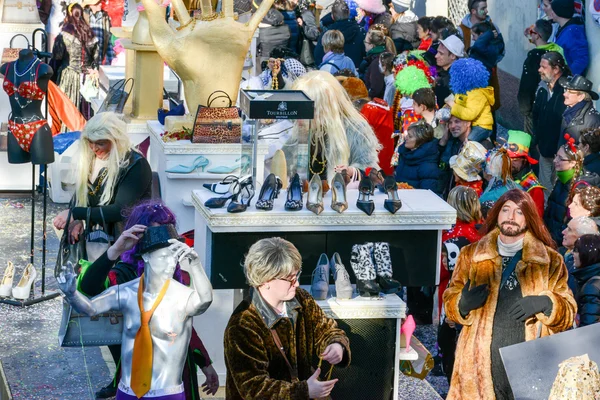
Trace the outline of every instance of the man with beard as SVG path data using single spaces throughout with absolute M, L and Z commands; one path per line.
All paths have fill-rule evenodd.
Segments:
M 472 399 L 489 400 L 514 398 L 498 349 L 508 346 L 567 330 L 573 325 L 576 309 L 576 303 L 567 284 L 568 273 L 562 258 L 554 248 L 554 243 L 540 216 L 530 196 L 520 189 L 513 189 L 501 196 L 489 213 L 483 228 L 487 233 L 481 240 L 462 249 L 449 286 L 443 296 L 447 319 L 463 325 L 456 352 L 456 356 L 448 399 Z
M 566 107 L 564 103 L 564 88 L 558 82 L 561 77 L 570 75 L 570 71 L 563 57 L 560 53 L 552 51 L 544 54 L 540 62 L 539 71 L 541 81 L 537 90 L 532 112 L 534 141 L 539 152 L 539 169 L 538 174 L 541 184 L 546 188 L 545 199 L 547 200 L 554 186 L 556 175 L 553 164 L 553 160 L 557 152 L 561 131 L 562 117 Z

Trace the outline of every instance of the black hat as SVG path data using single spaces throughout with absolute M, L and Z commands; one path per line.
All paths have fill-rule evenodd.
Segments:
M 599 95 L 592 90 L 594 84 L 589 80 L 579 75 L 574 75 L 574 76 L 562 81 L 561 85 L 566 89 L 585 92 L 589 94 L 593 100 L 599 100 Z
M 553 0 L 551 3 L 551 9 L 558 17 L 567 18 L 569 19 L 573 17 L 574 11 L 574 0 Z
M 172 223 L 163 225 L 147 228 L 138 244 L 138 250 L 136 255 L 139 256 L 172 245 L 169 242 L 170 239 L 176 239 L 184 243 L 184 239 L 179 236 L 175 227 Z

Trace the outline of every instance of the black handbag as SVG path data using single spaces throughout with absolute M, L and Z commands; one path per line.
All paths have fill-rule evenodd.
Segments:
M 103 253 L 107 251 L 109 247 L 112 243 L 114 238 L 108 234 L 105 230 L 106 225 L 102 209 L 102 207 L 99 207 L 99 211 L 102 219 L 102 227 L 93 227 L 90 221 L 91 211 L 91 207 L 88 207 L 86 222 L 85 244 L 87 261 L 93 262 L 100 257 Z
M 62 267 L 67 265 L 69 261 L 75 266 L 79 266 L 80 259 L 86 259 L 85 240 L 80 240 L 73 244 L 70 243 L 69 236 L 69 222 L 71 218 L 72 209 L 70 207 L 67 218 L 67 223 L 60 241 L 58 254 L 54 272 L 54 276 L 57 277 L 62 271 Z
M 122 113 L 125 105 L 133 88 L 135 82 L 133 78 L 130 78 L 126 80 L 125 79 L 117 81 L 114 85 L 109 88 L 106 98 L 99 109 L 97 113 L 105 112 L 110 111 L 108 112 Z M 129 90 L 126 89 L 129 85 Z

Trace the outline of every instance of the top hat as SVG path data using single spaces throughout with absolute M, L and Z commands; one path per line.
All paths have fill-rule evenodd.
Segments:
M 457 175 L 462 179 L 468 182 L 471 182 L 481 180 L 479 174 L 482 170 L 483 164 L 485 162 L 487 150 L 480 143 L 472 141 L 468 141 L 463 147 L 458 155 L 451 157 L 449 161 L 450 166 Z
M 599 100 L 599 95 L 593 91 L 593 83 L 589 80 L 579 75 L 574 75 L 574 76 L 562 81 L 561 80 L 561 84 L 565 89 L 585 92 L 590 94 L 591 98 L 594 100 Z
M 175 227 L 172 223 L 158 226 L 148 227 L 144 233 L 138 244 L 138 250 L 136 254 L 138 256 L 166 247 L 168 247 L 172 244 L 168 241 L 171 239 L 176 239 L 182 242 L 186 241 L 179 236 Z
M 528 133 L 522 131 L 514 130 L 508 130 L 508 138 L 507 142 L 508 146 L 508 153 L 511 158 L 518 158 L 523 157 L 527 159 L 530 164 L 536 164 L 539 162 L 530 156 L 529 155 L 529 150 L 532 138 Z

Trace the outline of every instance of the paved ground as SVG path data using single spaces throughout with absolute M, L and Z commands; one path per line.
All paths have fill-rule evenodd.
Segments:
M 93 399 L 93 393 L 108 382 L 112 376 L 99 348 L 62 348 L 58 346 L 57 337 L 61 317 L 62 301 L 57 298 L 22 309 L 0 303 L 0 355 L 11 390 L 15 400 L 76 400 Z M 31 208 L 31 199 L 21 197 L 11 198 L 0 198 L 0 279 L 8 260 L 16 264 L 16 279 L 20 278 L 22 271 L 29 261 Z M 59 241 L 51 227 L 51 219 L 65 206 L 49 203 L 48 207 L 47 264 L 46 289 L 56 289 L 53 271 Z M 399 399 L 411 399 L 432 400 L 441 398 L 428 383 L 401 376 Z M 36 201 L 36 226 L 35 265 L 39 276 L 41 276 L 41 201 Z M 434 341 L 434 329 L 430 326 L 418 327 L 417 335 L 425 345 L 432 349 Z M 429 377 L 428 381 L 443 395 L 448 391 L 445 378 Z M 37 294 L 41 287 L 41 279 L 36 282 Z

